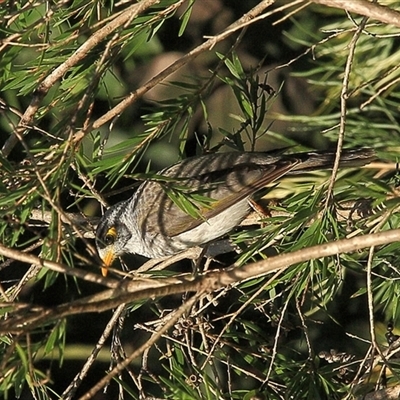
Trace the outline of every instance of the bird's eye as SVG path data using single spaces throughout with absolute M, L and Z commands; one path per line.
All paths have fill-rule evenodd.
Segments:
M 110 246 L 111 245 L 115 242 L 117 235 L 116 229 L 114 227 L 109 229 L 104 237 L 104 242 L 106 246 Z
M 104 239 L 105 244 L 108 246 L 113 244 L 115 240 L 115 237 L 113 235 L 107 234 Z

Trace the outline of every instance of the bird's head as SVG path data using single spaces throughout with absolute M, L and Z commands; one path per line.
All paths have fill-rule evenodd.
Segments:
M 108 209 L 101 219 L 97 227 L 96 234 L 96 245 L 99 255 L 103 262 L 102 273 L 104 277 L 108 274 L 108 269 L 116 258 L 128 252 L 127 244 L 132 235 L 125 222 L 125 213 L 128 205 L 126 201 L 114 205 Z

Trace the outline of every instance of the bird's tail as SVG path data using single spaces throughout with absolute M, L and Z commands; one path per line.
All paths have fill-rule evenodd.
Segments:
M 292 169 L 291 173 L 293 173 L 310 170 L 314 170 L 317 168 L 332 168 L 334 164 L 336 156 L 336 152 L 328 151 L 324 151 L 320 152 L 313 152 L 294 154 L 290 155 L 290 157 L 297 158 L 300 162 Z M 349 167 L 362 166 L 370 163 L 377 158 L 374 150 L 370 148 L 359 148 L 357 149 L 346 149 L 342 150 L 340 160 L 340 167 Z

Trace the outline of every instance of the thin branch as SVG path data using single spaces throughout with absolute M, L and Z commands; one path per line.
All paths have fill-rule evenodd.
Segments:
M 120 281 L 108 278 L 103 278 L 100 274 L 96 274 L 76 268 L 72 268 L 66 265 L 41 258 L 32 254 L 28 254 L 24 252 L 9 248 L 0 243 L 0 254 L 6 257 L 26 263 L 44 268 L 60 273 L 76 277 L 84 280 L 102 285 L 111 288 L 115 288 L 120 285 Z
M 244 310 L 270 285 L 272 281 L 276 279 L 281 272 L 279 271 L 261 287 L 246 300 L 231 316 L 228 322 L 224 325 L 223 329 L 219 332 L 218 337 L 215 339 L 210 351 L 208 352 L 208 356 L 204 361 L 200 369 L 201 371 L 205 368 L 207 364 L 210 360 L 215 350 L 220 344 L 221 339 L 225 333 Z
M 45 322 L 73 315 L 91 312 L 100 312 L 115 308 L 121 304 L 139 300 L 189 292 L 212 292 L 233 284 L 266 275 L 271 272 L 287 268 L 292 265 L 312 260 L 371 247 L 399 241 L 400 237 L 400 229 L 395 229 L 372 234 L 362 235 L 349 239 L 344 239 L 315 246 L 273 257 L 241 267 L 234 265 L 228 268 L 209 272 L 195 277 L 191 274 L 185 274 L 175 278 L 136 280 L 125 282 L 111 280 L 111 286 L 115 288 L 75 301 L 60 305 L 51 309 L 39 308 L 24 304 L 22 314 L 10 314 L 9 318 L 0 324 L 0 332 L 19 332 L 29 330 Z M 32 259 L 41 266 L 47 266 L 59 270 L 59 264 L 21 253 L 21 258 L 31 263 Z M 15 257 L 19 252 L 0 246 L 0 254 L 8 256 L 12 251 Z M 83 277 L 85 274 L 77 269 L 73 269 L 75 276 Z M 98 283 L 109 283 L 109 280 L 98 276 Z M 5 303 L 6 307 L 10 307 L 10 303 Z M 31 313 L 26 312 L 31 308 Z
M 159 327 L 155 335 L 154 335 L 141 346 L 133 352 L 123 361 L 119 363 L 103 378 L 99 381 L 85 394 L 78 399 L 83 400 L 91 399 L 95 393 L 96 393 L 102 388 L 106 386 L 112 379 L 120 374 L 134 359 L 138 357 L 147 349 L 157 342 L 168 330 L 173 327 L 178 320 L 184 313 L 188 312 L 203 294 L 202 292 L 199 292 L 179 307 L 173 314 L 170 320 L 164 325 Z
M 349 12 L 353 12 L 379 21 L 383 23 L 390 24 L 400 28 L 400 12 L 397 11 L 385 6 L 364 0 L 310 0 L 314 2 L 314 3 L 345 10 Z
M 197 57 L 204 52 L 210 50 L 219 42 L 224 40 L 232 34 L 254 22 L 255 18 L 268 7 L 273 4 L 276 0 L 263 0 L 246 14 L 229 26 L 221 33 L 209 39 L 177 60 L 147 82 L 141 87 L 134 91 L 118 104 L 91 124 L 84 130 L 80 130 L 74 135 L 74 143 L 80 142 L 87 132 L 99 128 L 119 115 L 129 106 L 146 93 L 173 73 Z
M 340 119 L 339 132 L 337 144 L 337 150 L 329 185 L 327 191 L 326 196 L 325 211 L 327 210 L 332 199 L 333 190 L 338 172 L 339 169 L 341 152 L 343 147 L 344 141 L 347 113 L 347 108 L 348 92 L 351 72 L 355 53 L 356 45 L 369 18 L 364 17 L 354 34 L 349 45 L 349 51 L 346 62 L 342 86 L 340 98 Z
M 127 23 L 153 5 L 159 3 L 160 0 L 143 0 L 129 7 L 106 25 L 99 29 L 80 46 L 70 57 L 51 72 L 39 85 L 35 93 L 31 102 L 22 117 L 14 133 L 5 143 L 2 149 L 2 156 L 7 157 L 18 142 L 18 135 L 24 135 L 27 126 L 32 125 L 37 111 L 44 97 L 53 86 L 60 79 L 75 65 L 85 58 L 89 52 L 109 35 L 116 30 Z
M 119 318 L 125 309 L 125 304 L 121 304 L 114 312 L 111 318 L 92 352 L 86 361 L 81 370 L 75 377 L 67 388 L 63 393 L 61 397 L 64 400 L 68 400 L 72 399 L 80 385 L 83 379 L 84 379 L 93 363 L 94 363 L 100 351 L 103 347 L 107 338 L 108 338 Z

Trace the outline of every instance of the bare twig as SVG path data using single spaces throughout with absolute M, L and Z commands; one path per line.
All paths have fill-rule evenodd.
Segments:
M 138 357 L 147 349 L 157 342 L 178 320 L 184 313 L 188 312 L 203 294 L 201 291 L 181 305 L 173 314 L 170 320 L 166 324 L 159 327 L 156 334 L 155 334 L 141 346 L 134 351 L 123 361 L 118 364 L 103 378 L 94 385 L 86 394 L 78 399 L 81 400 L 91 399 L 95 393 L 108 384 L 112 379 L 120 374 L 134 359 Z
M 327 210 L 330 204 L 337 175 L 340 163 L 340 157 L 344 142 L 345 130 L 346 126 L 348 93 L 350 77 L 356 46 L 358 41 L 367 22 L 368 18 L 364 17 L 354 34 L 349 45 L 349 53 L 347 57 L 346 62 L 340 98 L 340 118 L 339 131 L 337 143 L 337 150 L 329 185 L 326 194 L 325 210 Z
M 9 248 L 0 243 L 0 254 L 6 257 L 43 268 L 46 268 L 50 270 L 79 278 L 84 280 L 102 285 L 106 287 L 113 288 L 120 286 L 120 281 L 108 278 L 106 279 L 99 275 L 75 268 L 71 268 L 65 265 L 38 257 L 32 254 L 28 254 L 24 252 Z
M 98 342 L 97 343 L 88 359 L 86 361 L 81 370 L 65 390 L 61 397 L 64 400 L 68 400 L 73 398 L 82 381 L 87 374 L 90 368 L 96 359 L 100 351 L 103 347 L 107 338 L 108 338 L 114 326 L 125 309 L 125 304 L 121 304 L 114 312 L 112 317 L 108 323 Z
M 338 8 L 351 12 L 355 12 L 356 13 L 379 21 L 384 23 L 393 25 L 400 28 L 400 12 L 397 11 L 385 6 L 364 0 L 310 0 L 315 3 L 331 7 Z
M 21 315 L 10 313 L 10 317 L 0 324 L 0 332 L 17 332 L 29 330 L 42 323 L 72 315 L 90 312 L 100 312 L 117 307 L 122 303 L 174 294 L 189 292 L 211 292 L 232 284 L 262 276 L 274 271 L 285 269 L 292 265 L 311 260 L 394 242 L 399 241 L 400 235 L 400 229 L 395 229 L 372 234 L 362 235 L 349 239 L 344 239 L 307 248 L 286 254 L 283 254 L 241 267 L 234 266 L 216 271 L 211 271 L 197 277 L 187 274 L 174 278 L 153 279 L 125 282 L 116 281 L 102 278 L 93 274 L 93 280 L 114 288 L 95 295 L 49 309 L 31 307 L 31 313 L 26 313 L 30 306 L 25 304 L 24 311 Z M 13 256 L 19 258 L 23 261 L 65 272 L 78 277 L 85 278 L 86 274 L 78 269 L 73 269 L 73 273 L 59 264 L 37 258 L 37 257 L 12 250 L 0 245 L 0 253 L 7 256 L 12 252 Z M 5 304 L 8 308 L 10 303 Z

